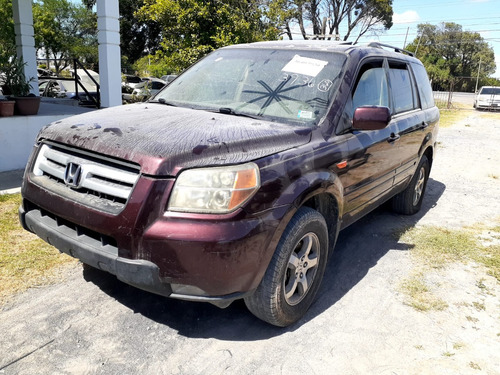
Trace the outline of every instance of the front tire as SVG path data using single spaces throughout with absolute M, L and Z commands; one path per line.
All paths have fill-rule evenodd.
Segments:
M 312 303 L 320 286 L 326 266 L 328 255 L 328 229 L 324 218 L 319 212 L 307 207 L 302 207 L 297 212 L 286 228 L 280 240 L 276 250 L 265 274 L 259 286 L 251 296 L 245 298 L 245 303 L 249 310 L 257 317 L 275 326 L 285 327 L 298 321 L 306 312 Z
M 407 215 L 412 215 L 420 211 L 430 171 L 430 165 L 427 157 L 423 155 L 418 165 L 415 173 L 407 188 L 392 199 L 392 209 L 397 213 Z

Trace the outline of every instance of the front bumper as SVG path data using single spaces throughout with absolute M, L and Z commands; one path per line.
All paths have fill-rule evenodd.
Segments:
M 475 107 L 479 109 L 485 109 L 496 110 L 500 110 L 500 101 L 498 102 L 494 102 L 478 101 Z
M 19 209 L 20 222 L 25 229 L 34 233 L 60 251 L 80 260 L 84 263 L 96 268 L 113 274 L 120 280 L 130 285 L 149 292 L 172 298 L 211 303 L 222 308 L 227 307 L 233 300 L 241 298 L 253 291 L 239 292 L 218 296 L 182 294 L 173 292 L 171 285 L 166 279 L 160 276 L 160 269 L 156 263 L 142 259 L 129 259 L 119 256 L 117 247 L 108 241 L 104 237 L 98 238 L 90 232 L 84 233 L 77 229 L 67 221 L 60 221 L 54 216 L 44 210 L 34 209 L 26 211 L 22 205 Z

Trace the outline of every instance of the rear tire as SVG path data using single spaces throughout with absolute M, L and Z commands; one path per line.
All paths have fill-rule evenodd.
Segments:
M 392 209 L 397 213 L 407 215 L 412 215 L 420 211 L 425 192 L 430 170 L 430 165 L 427 157 L 423 155 L 417 167 L 416 171 L 407 188 L 392 199 Z
M 294 323 L 304 316 L 314 299 L 320 286 L 326 266 L 328 255 L 328 229 L 324 218 L 319 212 L 307 207 L 302 207 L 297 212 L 286 228 L 279 242 L 275 252 L 261 283 L 253 294 L 245 298 L 245 303 L 249 310 L 257 317 L 273 325 L 283 327 Z

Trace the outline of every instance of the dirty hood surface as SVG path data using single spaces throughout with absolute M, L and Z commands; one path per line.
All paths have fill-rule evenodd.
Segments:
M 154 103 L 144 103 L 111 108 L 71 117 L 51 124 L 40 132 L 39 138 L 47 139 L 110 156 L 131 161 L 140 164 L 142 173 L 153 175 L 174 176 L 182 169 L 191 167 L 240 163 L 253 160 L 307 143 L 310 139 L 311 129 L 286 125 L 248 118 L 175 107 Z

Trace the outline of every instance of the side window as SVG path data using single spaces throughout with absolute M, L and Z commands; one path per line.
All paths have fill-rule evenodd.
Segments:
M 391 62 L 389 65 L 389 76 L 390 78 L 392 95 L 394 103 L 394 109 L 395 113 L 399 113 L 411 110 L 417 107 L 417 103 L 415 99 L 416 95 L 414 93 L 415 89 L 406 63 L 399 63 Z
M 432 89 L 425 69 L 422 65 L 418 64 L 412 63 L 412 67 L 416 80 L 420 97 L 422 104 L 422 109 L 430 108 L 434 106 L 434 101 Z
M 160 82 L 154 81 L 152 83 L 152 89 L 158 90 L 162 88 L 163 88 L 164 84 Z
M 382 66 L 382 61 L 375 63 L 371 63 L 364 66 L 361 71 L 360 76 L 355 89 L 352 100 L 353 104 L 353 110 L 361 106 L 367 105 L 382 106 L 389 106 L 387 78 L 385 70 Z

